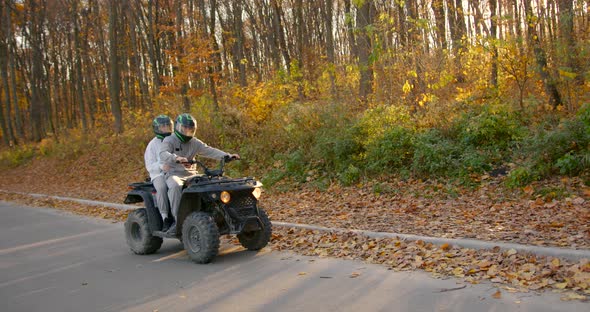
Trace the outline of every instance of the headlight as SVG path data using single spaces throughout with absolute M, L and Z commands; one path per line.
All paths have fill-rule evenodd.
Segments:
M 261 195 L 261 191 L 262 192 L 260 187 L 255 188 L 252 192 L 253 196 L 258 200 L 260 197 Z
M 231 199 L 230 193 L 226 191 L 222 191 L 224 192 L 221 192 L 220 197 L 221 201 L 225 204 L 229 203 Z

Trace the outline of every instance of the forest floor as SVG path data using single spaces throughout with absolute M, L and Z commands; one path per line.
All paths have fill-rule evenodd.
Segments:
M 473 188 L 438 182 L 413 180 L 396 180 L 372 182 L 351 187 L 331 186 L 325 191 L 307 188 L 282 192 L 268 190 L 263 193 L 262 205 L 266 208 L 272 221 L 309 224 L 327 227 L 376 231 L 451 238 L 468 238 L 489 241 L 590 250 L 590 188 L 576 178 L 560 178 L 536 183 L 519 190 L 506 189 L 501 178 L 483 177 L 480 185 Z M 549 290 L 563 292 L 562 300 L 586 300 L 590 295 L 590 259 L 576 261 L 518 253 L 513 250 L 474 250 L 447 245 L 437 246 L 419 241 L 404 241 L 396 239 L 374 239 L 351 233 L 323 232 L 299 229 L 274 228 L 271 248 L 278 250 L 291 250 L 303 254 L 358 259 L 385 265 L 395 270 L 421 269 L 432 273 L 434 277 L 455 276 L 473 284 L 488 279 L 508 291 L 522 291 Z M 143 180 L 144 173 L 137 170 L 138 162 L 114 153 L 110 160 L 98 159 L 91 155 L 84 155 L 74 162 L 55 159 L 37 159 L 24 166 L 4 170 L 0 182 L 0 190 L 29 193 L 37 193 L 120 203 L 125 197 L 128 183 Z M 109 208 L 92 207 L 70 202 L 0 192 L 0 199 L 34 206 L 59 208 L 80 214 L 121 221 L 125 220 L 127 212 Z

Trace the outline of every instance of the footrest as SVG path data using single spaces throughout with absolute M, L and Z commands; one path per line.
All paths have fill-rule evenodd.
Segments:
M 154 236 L 160 237 L 163 238 L 177 238 L 177 236 L 175 235 L 170 234 L 166 232 L 159 231 L 155 231 L 151 234 Z

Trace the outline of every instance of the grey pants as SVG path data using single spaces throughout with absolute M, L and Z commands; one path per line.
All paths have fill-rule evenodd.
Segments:
M 170 201 L 171 213 L 176 220 L 178 212 L 182 195 L 182 188 L 186 179 L 195 174 L 187 172 L 186 174 L 180 173 L 175 173 L 171 175 L 166 174 L 166 183 L 168 187 L 168 197 Z
M 166 179 L 164 175 L 161 175 L 152 180 L 152 182 L 156 190 L 156 201 L 160 212 L 163 219 L 169 216 L 170 206 L 168 198 L 168 187 L 166 183 Z

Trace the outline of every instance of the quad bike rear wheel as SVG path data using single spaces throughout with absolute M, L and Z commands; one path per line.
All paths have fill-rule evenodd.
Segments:
M 215 222 L 211 216 L 203 212 L 193 212 L 183 221 L 182 232 L 182 240 L 184 247 L 192 261 L 201 264 L 209 263 L 217 254 L 220 244 L 219 231 Z
M 147 216 L 147 212 L 145 208 L 140 208 L 129 213 L 127 220 L 125 223 L 125 233 L 127 244 L 134 253 L 142 255 L 155 253 L 162 246 L 163 239 L 159 237 L 153 236 L 150 230 Z
M 259 208 L 259 218 L 262 223 L 261 228 L 255 231 L 243 232 L 237 235 L 238 239 L 242 246 L 250 250 L 254 251 L 259 250 L 263 248 L 267 245 L 270 240 L 272 231 L 272 225 L 265 211 L 261 208 Z

